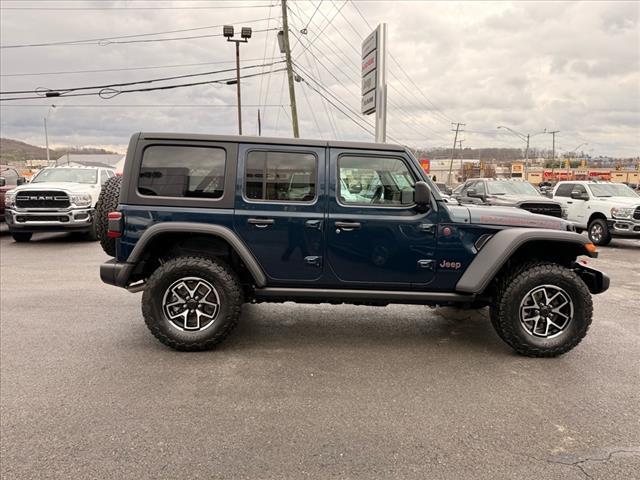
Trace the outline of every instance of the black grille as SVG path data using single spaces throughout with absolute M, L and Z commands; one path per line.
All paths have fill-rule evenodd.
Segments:
M 16 206 L 20 208 L 66 208 L 70 206 L 69 196 L 65 192 L 59 191 L 31 191 L 27 190 L 18 193 L 16 197 Z
M 559 218 L 563 217 L 562 216 L 562 210 L 561 206 L 557 204 L 535 203 L 524 203 L 520 205 L 520 208 L 527 210 L 533 213 L 551 216 Z
M 636 220 L 640 220 L 640 207 L 636 207 L 635 212 L 634 210 L 633 218 Z

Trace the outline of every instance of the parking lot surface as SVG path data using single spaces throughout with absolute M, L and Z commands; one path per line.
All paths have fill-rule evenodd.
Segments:
M 162 345 L 146 330 L 140 310 L 140 296 L 100 283 L 98 265 L 107 258 L 98 245 L 61 234 L 37 234 L 29 244 L 15 244 L 6 233 L 0 239 L 0 407 L 0 477 L 10 479 L 67 478 L 243 478 L 564 479 L 640 479 L 640 241 L 616 240 L 590 263 L 611 275 L 611 290 L 595 298 L 594 324 L 584 341 L 573 351 L 557 359 L 531 359 L 515 355 L 493 332 L 486 312 L 412 306 L 375 307 L 279 304 L 246 305 L 237 330 L 215 352 L 179 353 Z

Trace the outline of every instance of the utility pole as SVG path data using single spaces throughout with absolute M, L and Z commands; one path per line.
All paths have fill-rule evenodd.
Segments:
M 552 162 L 555 162 L 555 137 L 556 133 L 559 133 L 559 131 L 551 131 L 546 133 L 552 134 Z
M 283 39 L 286 60 L 288 83 L 291 108 L 292 125 L 294 138 L 299 138 L 299 133 L 297 109 L 295 96 L 294 79 L 292 64 L 289 38 L 287 0 L 282 0 Z
M 457 144 L 457 140 L 458 134 L 460 131 L 460 126 L 464 127 L 466 125 L 461 123 L 457 122 L 459 123 L 452 123 L 452 126 L 455 125 L 455 130 L 452 129 L 452 131 L 455 131 L 455 135 L 451 154 L 450 166 L 448 176 L 448 186 L 452 186 L 451 179 L 452 170 L 456 144 Z
M 529 154 L 530 138 L 530 134 L 527 134 L 526 139 L 525 161 L 524 170 L 524 179 L 527 180 L 528 178 L 528 172 Z

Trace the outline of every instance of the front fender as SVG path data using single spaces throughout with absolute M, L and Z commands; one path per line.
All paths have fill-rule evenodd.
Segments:
M 569 244 L 576 246 L 579 254 L 596 257 L 597 253 L 588 249 L 587 245 L 591 243 L 585 236 L 572 232 L 556 230 L 519 228 L 510 228 L 498 232 L 483 246 L 456 285 L 456 291 L 466 293 L 480 293 L 484 291 L 499 271 L 517 250 L 524 245 L 531 242 L 540 242 Z

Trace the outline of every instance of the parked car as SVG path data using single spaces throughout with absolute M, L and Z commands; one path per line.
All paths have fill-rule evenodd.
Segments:
M 119 192 L 114 187 L 121 178 L 111 180 L 101 196 L 98 218 L 108 218 L 108 229 L 101 240 L 106 252 L 114 257 L 99 268 L 103 282 L 143 293 L 142 309 L 147 328 L 162 342 L 178 350 L 204 350 L 221 342 L 238 322 L 243 302 L 344 303 L 382 305 L 394 303 L 459 306 L 469 308 L 491 307 L 491 320 L 499 336 L 517 352 L 531 356 L 557 356 L 575 347 L 586 334 L 592 319 L 592 295 L 608 289 L 609 277 L 577 260 L 580 256 L 596 256 L 596 248 L 583 236 L 571 231 L 570 222 L 513 208 L 447 205 L 410 150 L 397 145 L 237 136 L 138 133 L 131 138 Z M 358 191 L 345 191 L 352 184 Z
M 546 198 L 539 193 L 534 186 L 527 182 L 520 180 L 482 178 L 468 179 L 456 197 L 462 204 L 469 203 L 488 205 L 517 207 L 535 213 L 561 218 L 563 214 L 560 202 Z
M 19 174 L 14 168 L 6 166 L 0 166 L 0 221 L 4 221 L 5 217 L 5 196 L 7 192 L 17 186 L 25 183 L 26 179 Z
M 640 196 L 625 184 L 594 181 L 562 181 L 557 184 L 553 193 L 553 198 L 563 203 L 567 213 L 567 219 L 575 224 L 578 231 L 587 230 L 590 240 L 597 245 L 608 245 L 613 237 L 640 238 Z
M 44 168 L 27 184 L 17 186 L 6 192 L 5 201 L 6 205 L 4 217 L 15 242 L 25 242 L 30 240 L 34 232 L 48 232 L 67 231 L 85 233 L 89 237 L 95 240 L 94 217 L 94 209 L 103 183 L 115 175 L 113 171 L 106 168 L 84 167 L 63 167 Z

